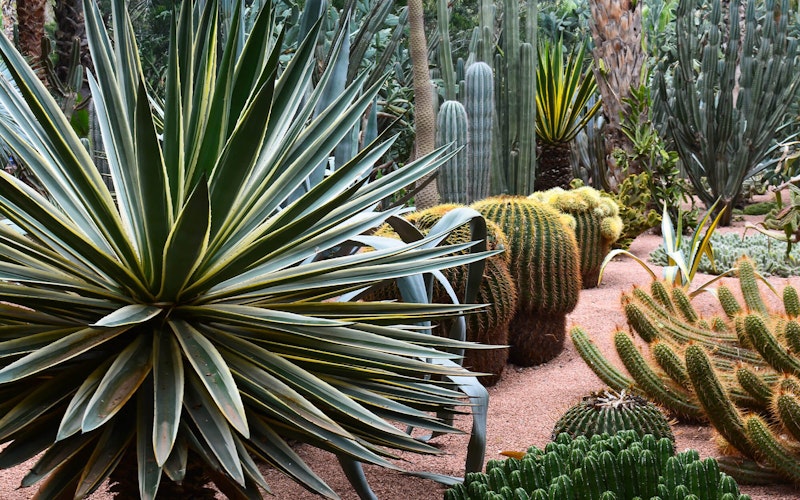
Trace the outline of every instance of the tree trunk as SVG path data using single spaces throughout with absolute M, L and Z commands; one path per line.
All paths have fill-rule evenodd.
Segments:
M 62 83 L 67 80 L 70 70 L 73 42 L 77 39 L 80 44 L 80 56 L 79 63 L 84 67 L 84 74 L 93 69 L 92 63 L 88 48 L 82 4 L 81 0 L 57 0 L 54 7 L 54 16 L 57 24 L 55 49 L 57 54 L 57 61 L 55 65 L 56 75 Z
M 45 24 L 45 14 L 46 0 L 17 0 L 17 8 L 19 51 L 33 64 L 38 65 L 41 60 L 41 42 L 45 34 L 44 26 Z
M 422 0 L 409 0 L 408 5 L 408 17 L 410 36 L 409 43 L 413 74 L 414 104 L 414 118 L 416 137 L 415 157 L 419 158 L 433 151 L 435 143 L 435 119 L 433 103 L 433 91 L 430 78 L 427 45 L 424 28 L 424 9 Z M 415 196 L 416 205 L 419 209 L 431 207 L 439 203 L 439 197 L 435 181 L 431 181 Z M 418 186 L 426 181 L 430 176 L 426 176 L 416 182 Z
M 548 144 L 541 142 L 537 144 L 538 154 L 538 161 L 539 171 L 536 176 L 535 185 L 535 191 L 544 191 L 552 188 L 559 187 L 565 189 L 569 189 L 569 185 L 573 178 L 572 168 L 570 158 L 570 147 L 568 143 L 564 143 Z
M 613 151 L 618 148 L 630 153 L 634 149 L 630 140 L 621 130 L 621 117 L 630 113 L 630 107 L 623 101 L 631 96 L 630 89 L 639 86 L 642 66 L 645 56 L 642 46 L 642 24 L 641 1 L 629 0 L 590 0 L 590 7 L 592 15 L 591 26 L 595 47 L 593 51 L 594 71 L 602 101 L 602 105 L 607 124 L 606 143 L 606 157 L 609 183 L 614 191 L 628 173 L 640 173 L 642 169 L 641 165 L 631 164 L 629 172 L 623 172 L 613 159 Z

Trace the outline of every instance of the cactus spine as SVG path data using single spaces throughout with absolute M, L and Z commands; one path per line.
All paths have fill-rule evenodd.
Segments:
M 635 317 L 628 313 L 631 327 L 649 343 L 658 369 L 649 368 L 647 359 L 640 354 L 626 333 L 618 333 L 616 337 L 618 354 L 635 380 L 632 390 L 657 400 L 676 413 L 685 415 L 684 403 L 700 406 L 700 417 L 707 418 L 725 440 L 745 456 L 762 463 L 726 461 L 725 469 L 749 482 L 761 480 L 754 476 L 761 472 L 772 478 L 777 474 L 786 480 L 800 483 L 800 425 L 800 362 L 797 348 L 800 343 L 800 324 L 787 312 L 795 309 L 796 294 L 791 289 L 784 296 L 783 310 L 769 311 L 759 289 L 751 261 L 740 261 L 739 286 L 747 308 L 743 308 L 730 290 L 719 294 L 720 305 L 728 317 L 713 316 L 710 320 L 696 319 L 693 309 L 686 314 L 687 298 L 661 286 L 653 288 L 656 298 L 648 297 L 641 288 L 623 297 L 626 308 L 638 311 Z M 574 330 L 575 348 L 601 378 L 619 382 L 625 380 L 625 375 L 612 366 Z M 667 309 L 676 310 L 685 309 L 682 315 L 667 315 Z M 685 358 L 685 376 L 679 360 Z M 672 307 L 661 304 L 667 296 Z M 760 417 L 746 416 L 749 412 L 757 413 Z M 666 393 L 673 397 L 659 401 Z M 680 383 L 688 375 L 689 383 Z M 761 416 L 772 424 L 767 426 Z
M 468 120 L 469 160 L 469 166 L 471 181 L 467 187 L 467 203 L 471 203 L 488 197 L 490 193 L 491 171 L 492 165 L 492 135 L 495 103 L 494 98 L 494 78 L 491 67 L 484 62 L 479 61 L 470 65 L 466 72 L 464 102 Z
M 624 224 L 619 216 L 619 207 L 613 199 L 601 196 L 599 191 L 587 186 L 568 191 L 558 188 L 531 194 L 530 198 L 549 204 L 561 212 L 571 215 L 575 220 L 575 227 L 576 239 L 579 245 L 582 282 L 584 289 L 597 286 L 598 276 L 603 259 L 621 235 Z
M 468 127 L 466 110 L 460 102 L 453 100 L 448 100 L 443 103 L 439 110 L 437 118 L 436 147 L 452 144 L 453 149 L 459 148 L 455 155 L 439 168 L 439 174 L 437 178 L 438 191 L 443 202 L 448 203 L 465 203 L 467 199 L 467 189 L 471 182 L 470 173 L 467 166 L 468 150 L 467 131 Z
M 578 249 L 573 230 L 564 223 L 561 213 L 546 205 L 520 196 L 488 198 L 471 205 L 488 220 L 497 223 L 506 235 L 509 243 L 510 270 L 516 281 L 519 300 L 517 310 L 509 327 L 510 359 L 515 364 L 527 366 L 543 363 L 555 357 L 563 348 L 566 332 L 566 316 L 576 306 L 581 286 Z

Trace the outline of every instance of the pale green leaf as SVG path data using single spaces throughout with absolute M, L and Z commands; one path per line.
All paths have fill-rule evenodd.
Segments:
M 152 360 L 151 356 L 152 344 L 151 336 L 140 334 L 118 355 L 105 374 L 87 406 L 82 423 L 82 431 L 87 432 L 100 427 L 120 411 L 125 404 L 135 393 L 152 369 Z
M 185 357 L 189 362 L 211 398 L 217 406 L 219 410 L 236 430 L 246 437 L 249 433 L 243 405 L 238 389 L 228 366 L 212 343 L 187 322 L 180 320 L 170 320 L 169 324 L 181 345 Z
M 143 323 L 159 315 L 164 310 L 160 307 L 142 304 L 129 304 L 105 316 L 90 326 L 95 327 L 104 327 L 109 328 L 136 325 Z

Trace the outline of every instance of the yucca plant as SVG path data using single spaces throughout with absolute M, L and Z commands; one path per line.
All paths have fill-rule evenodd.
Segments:
M 425 334 L 416 324 L 465 311 L 464 306 L 405 303 L 344 302 L 342 297 L 385 279 L 408 278 L 481 259 L 482 254 L 455 254 L 471 245 L 436 246 L 448 233 L 440 230 L 418 241 L 368 253 L 341 252 L 354 238 L 398 213 L 370 211 L 382 199 L 445 162 L 438 151 L 368 184 L 368 173 L 391 143 L 373 143 L 293 202 L 286 201 L 362 116 L 381 85 L 362 90 L 363 74 L 324 110 L 313 114 L 328 73 L 312 89 L 313 55 L 319 23 L 283 66 L 281 40 L 268 7 L 260 13 L 244 44 L 239 44 L 240 16 L 234 14 L 225 46 L 217 47 L 220 24 L 216 2 L 184 2 L 171 34 L 165 101 L 157 114 L 146 88 L 124 0 L 113 0 L 113 45 L 94 0 L 84 0 L 87 29 L 96 75 L 88 76 L 116 193 L 112 196 L 57 104 L 9 42 L 0 36 L 0 52 L 20 92 L 0 78 L 0 102 L 24 132 L 20 133 L 0 120 L 0 135 L 41 180 L 53 200 L 46 199 L 4 172 L 0 172 L 0 212 L 10 223 L 0 225 L 0 444 L 10 443 L 0 454 L 0 467 L 10 467 L 41 454 L 21 486 L 40 485 L 36 498 L 85 497 L 128 460 L 137 462 L 140 497 L 154 498 L 162 481 L 182 481 L 188 465 L 203 467 L 229 498 L 259 497 L 258 486 L 268 489 L 255 461 L 268 462 L 319 495 L 337 496 L 286 443 L 289 438 L 334 452 L 340 459 L 397 467 L 387 460 L 393 449 L 432 454 L 438 451 L 397 429 L 389 420 L 444 433 L 454 429 L 433 413 L 464 403 L 449 377 L 468 375 L 445 349 L 465 348 L 467 344 Z M 452 217 L 454 228 L 475 217 L 471 211 Z
M 536 131 L 539 165 L 535 185 L 537 192 L 555 187 L 567 189 L 572 178 L 572 169 L 570 161 L 570 143 L 600 109 L 601 103 L 600 99 L 589 105 L 590 98 L 597 92 L 597 85 L 591 66 L 584 68 L 585 43 L 580 43 L 577 52 L 573 50 L 565 61 L 563 43 L 546 41 L 538 50 L 536 109 Z

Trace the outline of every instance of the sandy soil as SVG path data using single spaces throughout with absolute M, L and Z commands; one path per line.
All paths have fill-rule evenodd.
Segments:
M 489 389 L 490 397 L 486 459 L 500 459 L 499 450 L 523 450 L 532 445 L 543 447 L 549 440 L 552 427 L 563 412 L 589 392 L 602 389 L 603 384 L 584 363 L 568 340 L 564 351 L 555 359 L 544 365 L 528 368 L 508 366 L 500 383 Z M 600 349 L 620 366 L 611 342 L 611 334 L 626 324 L 619 305 L 620 292 L 649 282 L 649 274 L 631 259 L 619 259 L 610 264 L 600 287 L 583 291 L 577 309 L 569 316 L 568 325 L 581 325 L 591 336 Z M 387 500 L 422 500 L 442 498 L 444 487 L 433 482 L 366 465 L 365 471 L 371 486 L 378 497 Z M 398 464 L 408 470 L 426 471 L 457 476 L 462 476 L 468 435 L 436 437 L 433 442 L 442 452 L 437 456 L 404 455 Z M 333 456 L 302 445 L 298 452 L 343 499 L 357 499 Z M 702 426 L 676 425 L 675 430 L 679 450 L 694 448 L 703 456 L 718 456 L 711 429 Z M 14 490 L 31 463 L 0 472 L 0 500 L 20 500 L 32 498 L 32 490 Z M 304 499 L 317 498 L 277 472 L 264 470 L 276 499 Z M 742 487 L 755 499 L 800 499 L 800 491 L 787 487 L 756 488 Z M 644 259 L 661 241 L 660 236 L 642 235 L 634 241 L 630 251 Z M 712 297 L 705 293 L 696 300 L 702 311 L 715 310 Z M 457 420 L 457 427 L 467 430 L 472 426 L 468 416 Z M 744 223 L 740 221 L 721 231 L 741 231 Z M 94 500 L 110 498 L 106 493 L 99 493 L 92 496 Z M 773 283 L 780 286 L 790 281 L 785 279 L 772 279 Z M 698 274 L 695 283 L 704 283 L 708 278 Z M 793 278 L 791 282 L 800 286 L 800 278 Z

